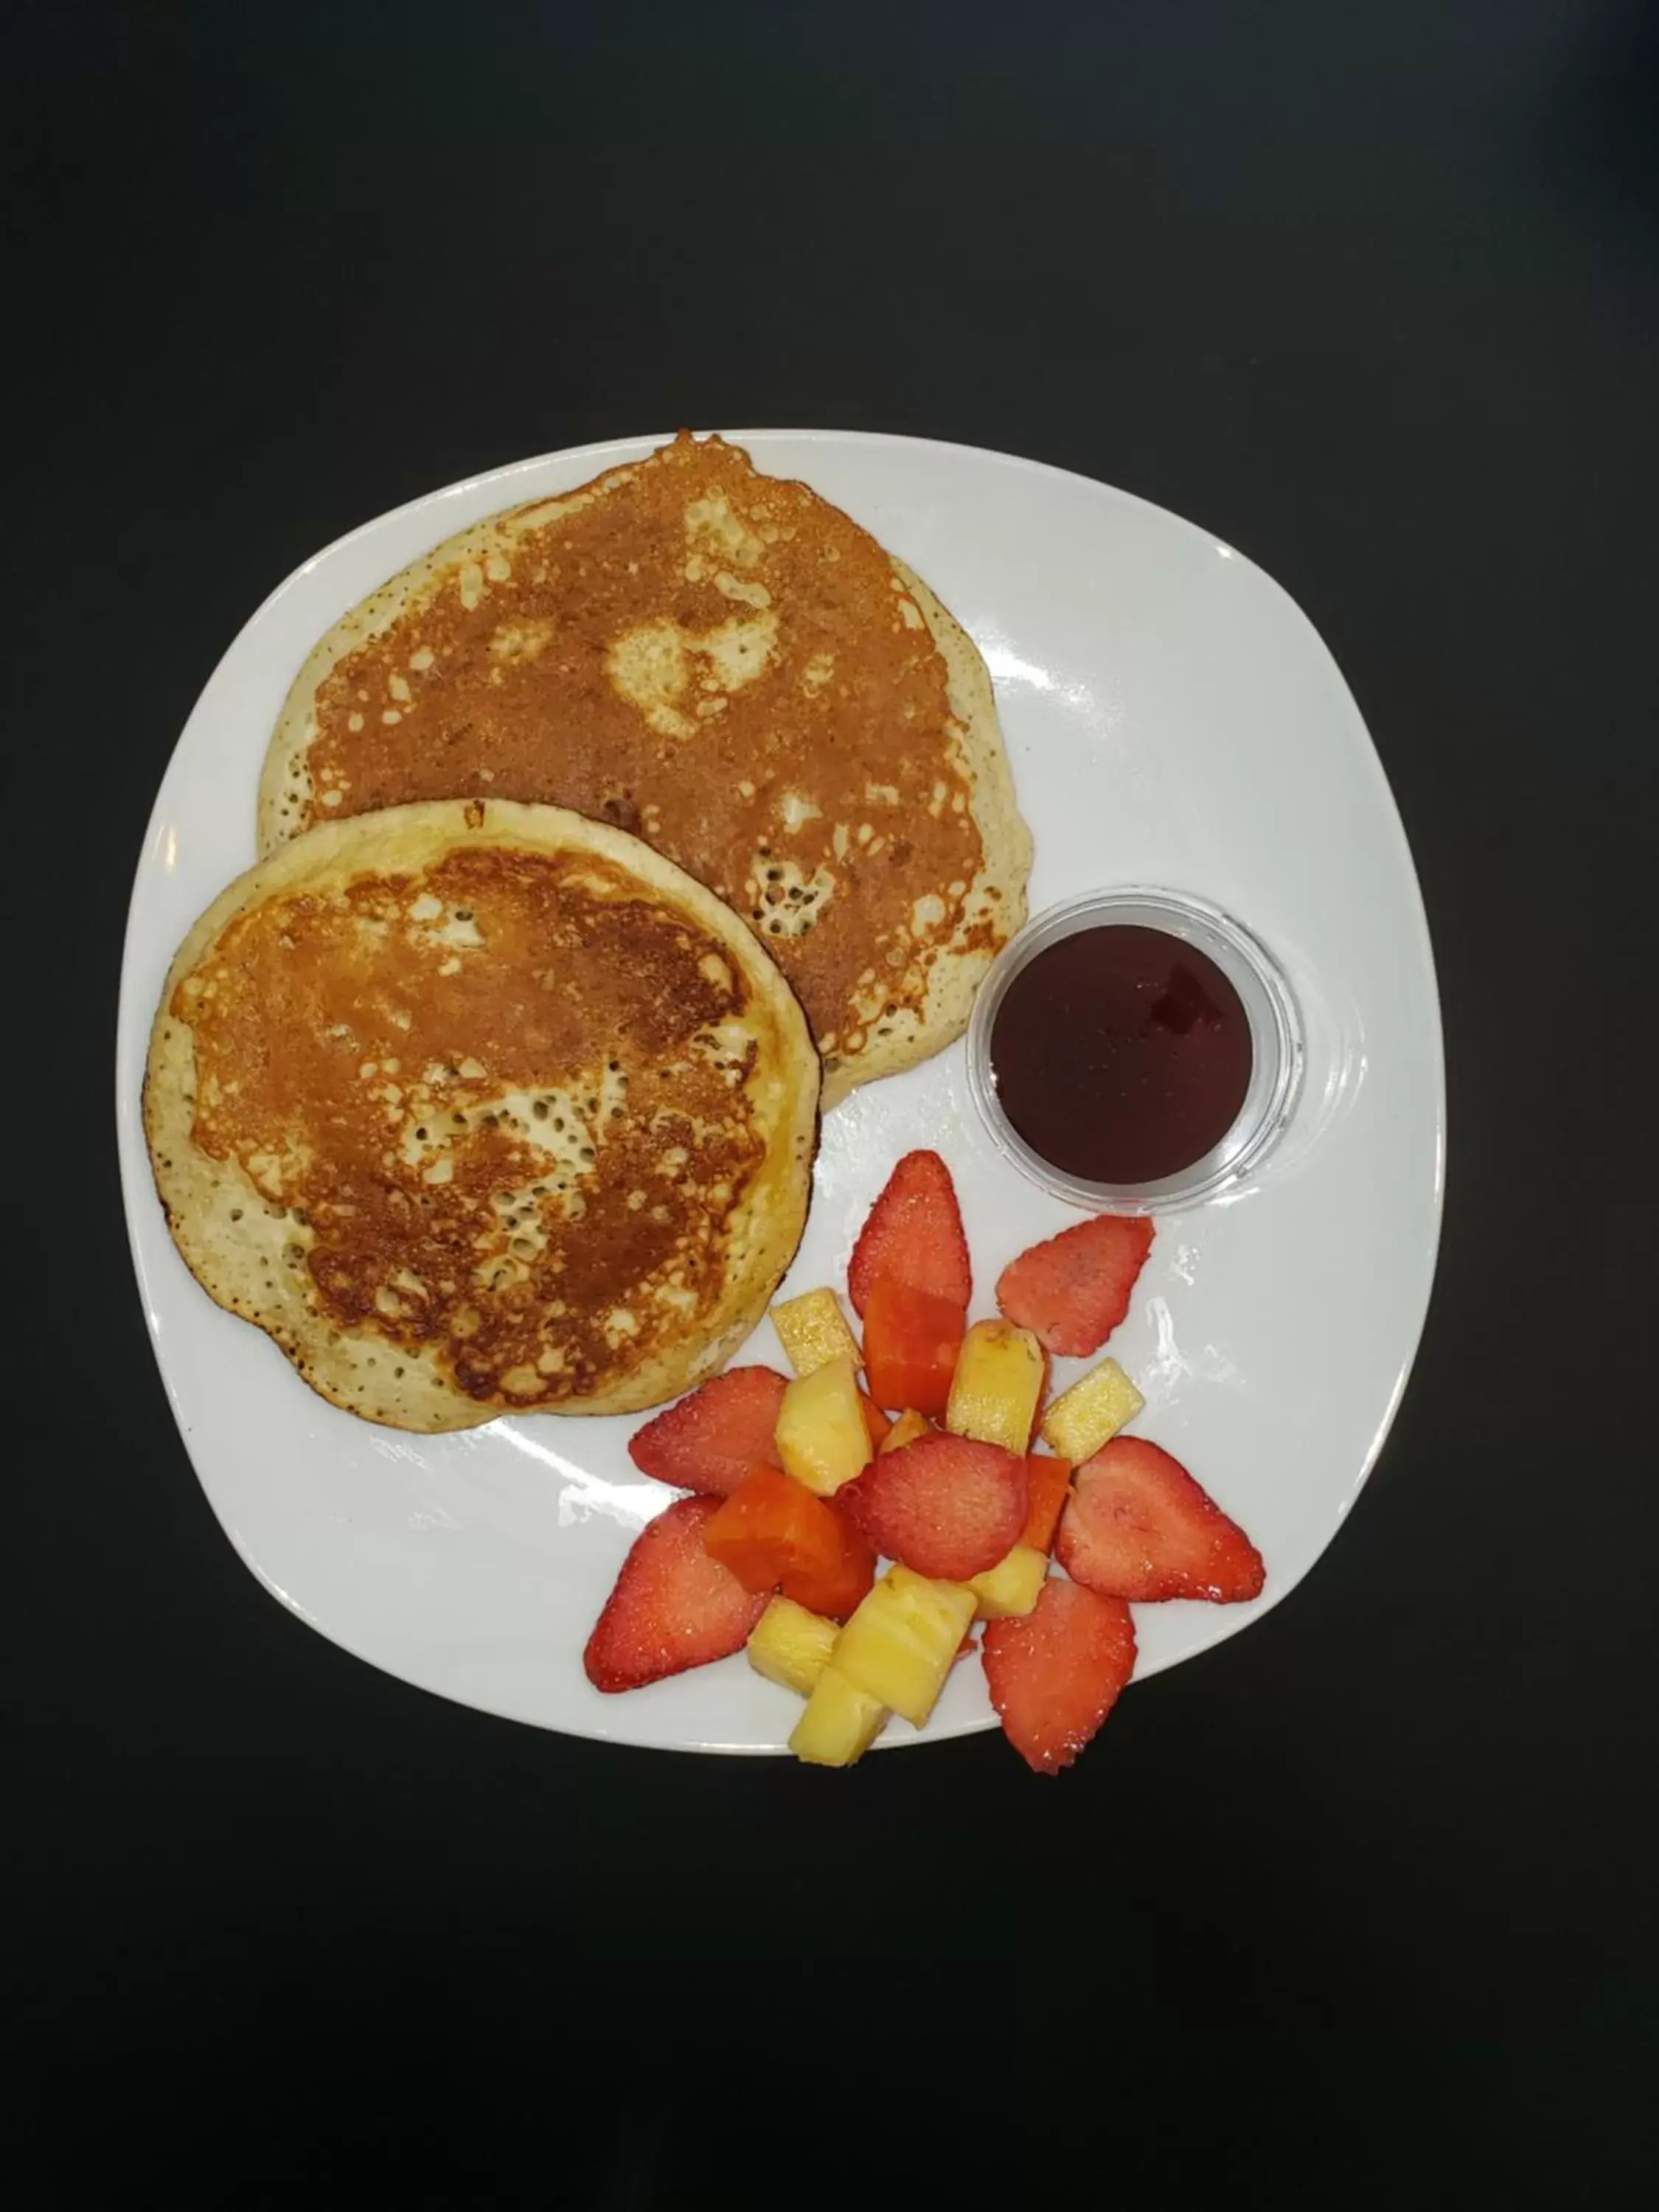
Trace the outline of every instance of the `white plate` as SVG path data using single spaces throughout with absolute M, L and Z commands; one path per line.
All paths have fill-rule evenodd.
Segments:
M 1176 1453 L 1256 1540 L 1268 1564 L 1267 1591 L 1248 1607 L 1177 1603 L 1136 1609 L 1143 1676 L 1231 1637 L 1291 1590 L 1335 1534 L 1385 1437 L 1422 1329 L 1437 1243 L 1443 1145 L 1442 1046 L 1430 946 L 1410 855 L 1377 757 L 1336 666 L 1304 616 L 1267 575 L 1196 526 L 1099 483 L 1027 461 L 959 447 L 855 433 L 736 433 L 765 470 L 807 480 L 921 572 L 976 640 L 992 670 L 1021 805 L 1036 838 L 1032 911 L 1097 885 L 1150 882 L 1200 894 L 1246 921 L 1279 957 L 1301 1000 L 1310 1055 L 1298 1118 L 1255 1188 L 1163 1224 L 1114 1350 L 1148 1396 L 1141 1430 Z M 447 488 L 371 522 L 304 565 L 252 616 L 206 685 L 164 777 L 136 878 L 125 956 L 118 1045 L 118 1127 L 130 1237 L 159 1364 L 196 1471 L 233 1544 L 263 1583 L 304 1620 L 349 1650 L 410 1682 L 474 1706 L 560 1730 L 644 1745 L 734 1752 L 781 1748 L 798 1708 L 738 1658 L 618 1698 L 592 1692 L 580 1665 L 584 1640 L 633 1535 L 668 1496 L 634 1471 L 623 1448 L 633 1421 L 520 1417 L 430 1439 L 368 1426 L 314 1397 L 261 1334 L 216 1308 L 190 1278 L 165 1231 L 143 1143 L 139 1098 L 148 1027 L 171 954 L 199 910 L 253 858 L 254 787 L 267 737 L 290 681 L 315 637 L 387 574 L 477 516 L 571 487 L 659 442 L 641 438 L 544 457 Z M 979 1311 L 1006 1261 L 1077 1217 L 1020 1178 L 975 1117 L 959 1044 L 923 1068 L 856 1094 L 826 1121 L 808 1231 L 786 1291 L 842 1280 L 853 1237 L 896 1155 L 916 1143 L 938 1146 L 955 1170 L 975 1266 Z M 927 1735 L 949 1737 L 992 1724 L 980 1668 L 957 1668 Z M 783 1364 L 769 1322 L 741 1357 Z

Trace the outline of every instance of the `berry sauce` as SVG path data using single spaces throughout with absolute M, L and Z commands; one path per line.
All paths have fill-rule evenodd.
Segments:
M 1078 931 L 1039 951 L 1010 982 L 994 1017 L 990 1042 L 991 1074 L 1007 1120 L 1031 1148 L 1060 1171 L 1093 1182 L 1145 1183 L 1180 1173 L 1208 1153 L 1230 1130 L 1243 1103 L 1252 1073 L 1253 1052 L 1248 1015 L 1234 985 L 1207 955 L 1179 938 L 1143 925 L 1109 924 Z

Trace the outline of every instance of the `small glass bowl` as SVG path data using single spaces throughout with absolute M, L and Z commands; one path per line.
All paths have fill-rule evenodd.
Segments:
M 1237 1186 L 1261 1167 L 1295 1111 L 1303 1079 L 1305 1049 L 1299 1012 L 1287 977 L 1259 939 L 1218 908 L 1184 894 L 1139 886 L 1082 895 L 1038 915 L 1003 949 L 977 994 L 968 1036 L 968 1079 L 977 1108 L 999 1148 L 1033 1182 L 1080 1209 L 1152 1215 L 1200 1204 Z M 1074 1176 L 1048 1163 L 1017 1133 L 1001 1109 L 989 1050 L 997 1012 L 1010 983 L 1036 954 L 1068 935 L 1109 924 L 1143 926 L 1188 941 L 1214 961 L 1237 989 L 1249 1021 L 1253 1067 L 1245 1097 L 1233 1124 L 1218 1144 L 1181 1173 L 1139 1184 L 1097 1182 Z

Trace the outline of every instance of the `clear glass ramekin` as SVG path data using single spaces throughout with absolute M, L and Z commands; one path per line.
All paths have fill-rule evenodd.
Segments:
M 1003 949 L 978 992 L 968 1035 L 969 1082 L 978 1109 L 999 1148 L 1036 1184 L 1085 1211 L 1151 1214 L 1192 1206 L 1237 1188 L 1260 1169 L 1294 1113 L 1301 1087 L 1305 1054 L 1301 1017 L 1291 986 L 1278 962 L 1253 933 L 1218 907 L 1188 895 L 1153 887 L 1136 886 L 1084 894 L 1039 914 Z M 1217 1144 L 1180 1174 L 1139 1183 L 1097 1182 L 1073 1176 L 1044 1159 L 1015 1131 L 1001 1108 L 992 1069 L 991 1040 L 998 1009 L 1011 982 L 1036 954 L 1068 935 L 1107 925 L 1140 925 L 1185 940 L 1214 961 L 1238 993 L 1249 1026 L 1253 1068 L 1244 1100 L 1231 1127 Z

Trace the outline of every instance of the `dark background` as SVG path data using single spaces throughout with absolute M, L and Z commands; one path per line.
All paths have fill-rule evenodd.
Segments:
M 772 7 L 14 5 L 4 11 L 9 359 L 5 685 L 9 1369 L 3 1630 L 7 2085 L 50 2164 L 27 2203 L 336 2201 L 621 2206 L 857 2197 L 1100 2202 L 1186 2184 L 1250 2203 L 1312 2188 L 1329 2204 L 1625 2205 L 1652 2179 L 1655 1573 L 1651 1127 L 1637 1061 L 1652 1050 L 1659 42 L 1652 9 L 1566 0 Z M 165 1407 L 131 1288 L 111 1143 L 110 1049 L 126 890 L 155 784 L 196 692 L 242 619 L 295 563 L 350 525 L 449 478 L 545 448 L 685 422 L 854 425 L 984 443 L 1089 472 L 1202 521 L 1282 580 L 1332 644 L 1375 735 L 1414 844 L 1441 968 L 1449 1064 L 1452 1175 L 1438 1287 L 1418 1372 L 1376 1480 L 1317 1572 L 1247 1637 L 1135 1691 L 1081 1768 L 1045 1784 L 989 1737 L 866 1763 L 855 1778 L 566 1742 L 439 1703 L 345 1657 L 264 1597 L 215 1526 Z

